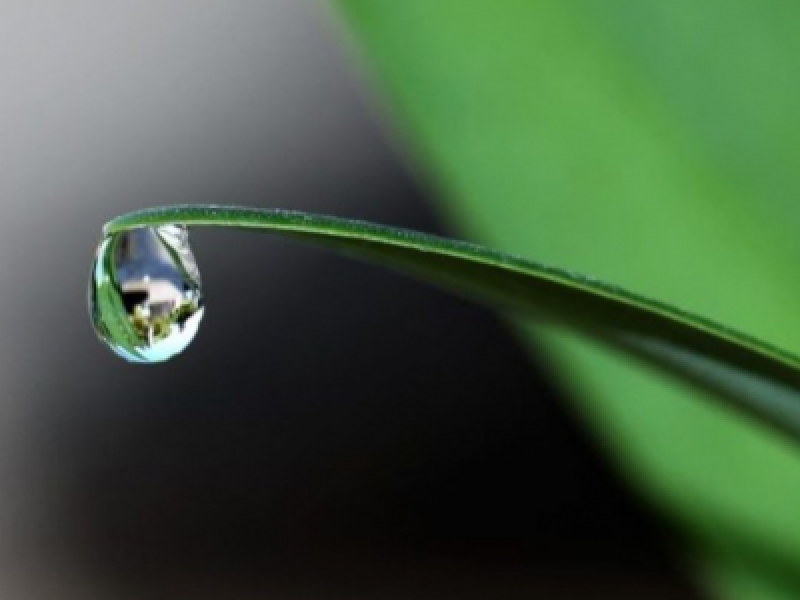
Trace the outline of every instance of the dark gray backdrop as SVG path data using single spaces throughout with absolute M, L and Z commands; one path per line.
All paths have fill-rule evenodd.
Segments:
M 483 309 L 388 272 L 303 246 L 262 236 L 216 231 L 195 231 L 193 244 L 206 283 L 207 313 L 197 341 L 184 357 L 162 368 L 124 365 L 95 341 L 86 316 L 85 289 L 90 259 L 102 222 L 119 213 L 144 206 L 188 202 L 220 202 L 311 210 L 442 232 L 426 194 L 394 154 L 344 57 L 325 8 L 308 0 L 71 2 L 4 0 L 0 20 L 0 276 L 2 283 L 0 358 L 0 594 L 16 598 L 289 598 L 529 597 L 537 592 L 561 598 L 691 597 L 658 541 L 652 521 L 621 489 L 499 321 Z

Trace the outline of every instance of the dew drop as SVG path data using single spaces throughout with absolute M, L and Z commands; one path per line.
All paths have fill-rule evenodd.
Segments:
M 145 227 L 112 234 L 102 240 L 97 249 L 89 280 L 89 308 L 91 321 L 97 334 L 117 355 L 131 362 L 154 363 L 166 361 L 184 350 L 195 336 L 204 311 L 200 275 L 188 241 L 188 229 L 180 225 L 167 225 L 156 227 Z

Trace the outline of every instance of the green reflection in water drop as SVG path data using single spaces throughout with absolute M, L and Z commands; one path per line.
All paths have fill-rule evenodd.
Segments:
M 89 308 L 91 321 L 97 334 L 115 353 L 129 361 L 140 363 L 154 363 L 166 361 L 184 350 L 195 336 L 204 311 L 200 275 L 188 242 L 188 229 L 179 225 L 166 225 L 157 227 L 144 227 L 109 235 L 100 242 L 95 255 L 89 282 Z

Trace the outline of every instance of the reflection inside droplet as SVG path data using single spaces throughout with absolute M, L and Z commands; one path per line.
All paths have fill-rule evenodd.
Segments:
M 149 363 L 165 361 L 184 350 L 195 336 L 204 311 L 199 271 L 188 243 L 188 230 L 179 224 L 155 227 L 144 227 L 109 235 L 99 244 L 90 276 L 89 288 L 90 318 L 97 334 L 118 355 L 132 362 Z

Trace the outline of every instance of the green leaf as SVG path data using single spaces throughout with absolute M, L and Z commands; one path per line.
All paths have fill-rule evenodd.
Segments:
M 571 329 L 666 371 L 701 389 L 711 391 L 728 406 L 745 411 L 800 441 L 800 359 L 783 351 L 708 320 L 582 275 L 561 270 L 474 244 L 393 227 L 300 212 L 224 206 L 184 205 L 146 209 L 117 217 L 104 227 L 107 235 L 138 227 L 171 224 L 198 225 L 251 229 L 299 237 L 406 271 L 507 308 L 520 311 L 537 323 Z
M 577 0 L 542 2 L 527 0 L 339 0 L 339 4 L 418 163 L 440 188 L 444 211 L 473 237 L 505 251 L 528 255 L 595 275 L 729 323 L 785 348 L 796 349 L 800 320 L 799 236 L 800 206 L 795 200 L 800 184 L 799 80 L 794 67 L 800 59 L 800 39 L 792 28 L 800 16 L 800 4 L 786 0 L 705 1 Z M 527 338 L 544 350 L 573 392 L 575 405 L 598 434 L 619 466 L 691 543 L 690 553 L 721 595 L 744 598 L 776 597 L 780 589 L 790 598 L 799 594 L 800 550 L 800 460 L 779 439 L 699 400 L 705 394 L 620 360 L 605 349 L 570 335 L 537 333 Z

